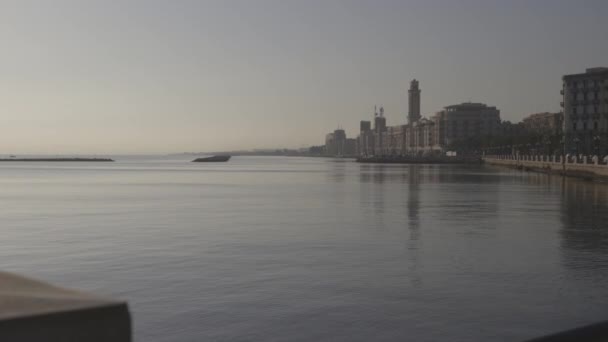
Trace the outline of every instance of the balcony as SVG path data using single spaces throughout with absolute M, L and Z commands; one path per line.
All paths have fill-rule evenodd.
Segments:
M 560 90 L 560 94 L 563 95 L 564 95 L 564 90 L 562 90 L 564 89 Z
M 564 102 L 562 102 L 564 101 L 560 102 L 560 106 L 563 107 L 564 107 Z

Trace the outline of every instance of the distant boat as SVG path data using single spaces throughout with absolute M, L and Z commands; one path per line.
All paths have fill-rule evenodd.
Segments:
M 223 155 L 221 156 L 216 156 L 200 158 L 193 160 L 193 162 L 226 162 L 232 157 L 228 155 Z
M 16 158 L 16 156 L 14 155 L 10 155 L 10 158 Z

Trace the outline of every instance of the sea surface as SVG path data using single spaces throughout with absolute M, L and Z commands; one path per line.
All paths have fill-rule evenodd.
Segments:
M 133 313 L 135 341 L 517 341 L 608 319 L 608 185 L 492 167 L 436 165 L 367 165 L 341 159 L 273 157 L 234 157 L 229 163 L 189 164 L 190 157 L 115 157 L 116 163 L 0 163 L 0 268 L 69 287 L 127 300 Z

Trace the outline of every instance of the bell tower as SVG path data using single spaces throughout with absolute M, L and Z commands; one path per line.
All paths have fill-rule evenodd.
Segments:
M 421 91 L 419 87 L 419 82 L 415 79 L 410 82 L 410 88 L 408 91 L 409 96 L 408 99 L 408 122 L 410 125 L 417 121 L 421 118 L 420 109 L 420 95 Z

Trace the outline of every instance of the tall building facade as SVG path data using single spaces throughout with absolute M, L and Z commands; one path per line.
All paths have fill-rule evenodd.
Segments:
M 342 129 L 336 129 L 335 131 L 326 135 L 325 144 L 325 154 L 329 156 L 342 156 L 349 152 L 348 149 L 351 146 L 347 146 L 347 140 L 345 131 Z
M 562 112 L 555 113 L 547 112 L 537 113 L 529 115 L 522 120 L 523 126 L 527 132 L 538 134 L 547 135 L 561 135 L 563 128 L 563 118 L 564 116 Z
M 588 68 L 585 73 L 567 75 L 563 76 L 563 87 L 561 92 L 563 96 L 562 104 L 564 115 L 563 128 L 566 153 L 577 154 L 598 154 L 605 155 L 608 151 L 608 68 Z
M 384 115 L 384 108 L 380 106 L 379 112 L 375 112 L 374 125 L 374 144 L 373 155 L 381 155 L 386 148 L 386 134 L 385 134 L 387 130 L 386 119 Z
M 475 137 L 488 136 L 499 133 L 501 129 L 500 111 L 495 107 L 480 103 L 473 103 L 469 102 L 456 105 L 446 106 L 443 111 L 438 112 L 433 119 L 435 124 L 436 146 L 447 147 L 456 142 Z
M 326 134 L 325 138 L 324 153 L 325 155 L 330 156 L 336 155 L 336 148 L 334 136 L 334 132 Z
M 360 130 L 358 138 L 358 150 L 360 155 L 367 156 L 373 155 L 374 149 L 373 143 L 374 139 L 374 135 L 371 127 L 371 121 L 360 121 Z
M 417 121 L 421 118 L 420 102 L 421 98 L 421 91 L 419 87 L 419 82 L 415 79 L 410 82 L 410 88 L 408 91 L 408 124 L 412 124 Z

